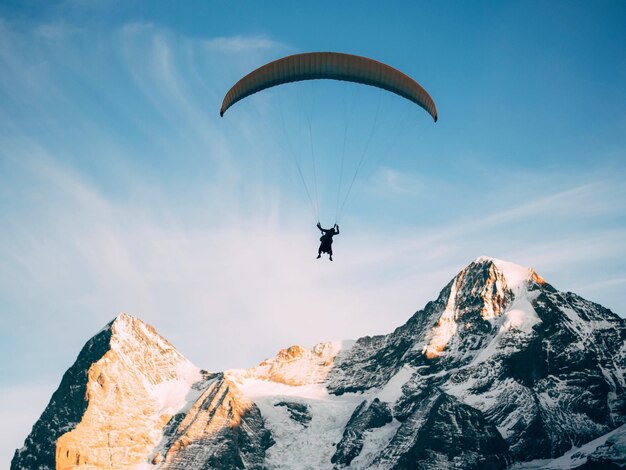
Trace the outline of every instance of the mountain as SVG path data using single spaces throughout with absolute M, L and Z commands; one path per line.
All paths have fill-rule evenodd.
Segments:
M 569 292 L 559 292 L 532 270 L 492 258 L 480 257 L 458 273 L 434 300 L 390 334 L 359 338 L 356 342 L 323 342 L 311 348 L 292 346 L 252 368 L 212 373 L 196 368 L 150 327 L 127 313 L 119 316 L 87 342 L 22 447 L 16 451 L 10 468 L 150 468 L 173 469 L 244 468 L 417 468 L 421 469 L 576 468 L 624 468 L 626 448 L 626 321 L 609 310 Z
M 167 461 L 163 468 L 188 468 L 188 459 L 198 459 L 215 468 L 233 468 L 260 465 L 263 460 L 263 449 L 271 443 L 269 432 L 265 429 L 258 408 L 238 391 L 222 373 L 211 374 L 195 367 L 151 327 L 129 315 L 123 313 L 86 343 L 74 364 L 65 374 L 58 389 L 27 439 L 23 448 L 16 451 L 11 467 L 16 469 L 55 468 L 63 469 L 87 466 L 91 468 L 145 468 Z

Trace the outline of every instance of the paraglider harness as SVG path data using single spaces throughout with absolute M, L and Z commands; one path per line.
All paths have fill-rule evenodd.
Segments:
M 332 260 L 332 250 L 333 236 L 339 234 L 339 228 L 336 223 L 331 229 L 323 229 L 318 221 L 317 228 L 322 232 L 322 236 L 320 238 L 320 246 L 318 252 L 318 259 L 321 255 L 321 253 L 326 253 L 330 255 L 330 259 Z

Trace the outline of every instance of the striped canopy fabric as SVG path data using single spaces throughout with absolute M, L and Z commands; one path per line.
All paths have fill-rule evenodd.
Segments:
M 224 98 L 220 112 L 220 117 L 235 103 L 253 94 L 271 87 L 287 83 L 307 80 L 324 79 L 340 80 L 368 85 L 384 89 L 412 101 L 424 109 L 437 121 L 437 110 L 434 102 L 428 93 L 413 79 L 392 67 L 380 62 L 365 57 L 335 52 L 315 52 L 292 55 L 282 58 L 262 66 L 240 79 L 228 92 Z

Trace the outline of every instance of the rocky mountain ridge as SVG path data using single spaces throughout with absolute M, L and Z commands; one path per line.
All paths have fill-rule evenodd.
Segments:
M 354 342 L 321 343 L 310 349 L 293 345 L 254 368 L 211 373 L 196 368 L 150 327 L 130 315 L 120 315 L 86 344 L 20 450 L 16 451 L 11 468 L 348 468 L 501 468 L 535 462 L 545 465 L 573 449 L 613 432 L 612 449 L 626 448 L 617 429 L 626 422 L 626 321 L 603 307 L 570 293 L 559 292 L 532 270 L 482 256 L 458 273 L 434 300 L 390 334 L 361 338 Z M 605 449 L 601 457 L 617 463 L 623 455 Z

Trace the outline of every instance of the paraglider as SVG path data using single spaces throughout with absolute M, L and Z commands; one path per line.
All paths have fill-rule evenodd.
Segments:
M 225 95 L 219 112 L 222 117 L 230 107 L 249 96 L 275 86 L 295 82 L 324 79 L 343 81 L 367 85 L 391 92 L 416 104 L 422 108 L 437 122 L 438 116 L 435 104 L 429 94 L 413 79 L 393 67 L 369 58 L 337 52 L 312 52 L 288 56 L 266 64 L 249 73 L 239 80 Z M 330 229 L 323 229 L 319 221 L 319 202 L 314 203 L 297 160 L 294 156 L 301 181 L 318 220 L 317 227 L 323 233 L 317 258 L 320 258 L 322 253 L 328 253 L 332 262 L 332 237 L 339 233 L 337 222 L 349 195 L 357 175 L 363 164 L 364 151 L 359 161 L 342 205 L 339 204 L 339 192 L 341 184 L 341 174 L 337 191 L 337 213 L 335 217 L 335 225 Z M 317 179 L 315 175 L 315 161 L 313 160 L 314 194 L 317 198 Z M 343 173 L 343 155 L 342 153 L 341 169 Z M 314 159 L 312 147 L 311 155 Z M 309 134 L 311 126 L 309 121 Z

